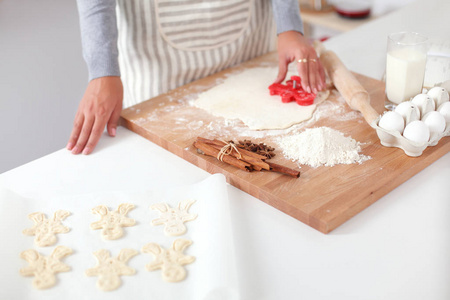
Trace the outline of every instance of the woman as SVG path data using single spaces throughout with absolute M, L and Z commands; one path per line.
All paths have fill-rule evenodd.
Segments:
M 317 92 L 325 88 L 325 78 L 322 66 L 314 50 L 302 33 L 303 29 L 297 0 L 117 0 L 117 8 L 115 0 L 77 0 L 79 12 L 83 47 L 83 55 L 87 64 L 90 80 L 75 117 L 74 126 L 66 148 L 76 154 L 88 154 L 92 152 L 101 136 L 106 125 L 109 136 L 114 136 L 122 107 L 127 107 L 166 92 L 177 87 L 273 50 L 276 36 L 278 44 L 279 70 L 274 82 L 282 82 L 286 75 L 289 63 L 296 61 L 303 88 L 310 92 Z M 276 23 L 276 32 L 273 27 L 272 15 Z

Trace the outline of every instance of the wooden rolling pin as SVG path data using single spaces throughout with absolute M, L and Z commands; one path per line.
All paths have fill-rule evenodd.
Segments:
M 334 85 L 352 109 L 361 112 L 363 116 L 369 125 L 376 119 L 380 116 L 379 115 L 370 104 L 370 97 L 368 93 L 354 76 L 345 66 L 335 53 L 329 50 L 326 50 L 322 43 L 317 41 L 313 44 L 322 63 Z

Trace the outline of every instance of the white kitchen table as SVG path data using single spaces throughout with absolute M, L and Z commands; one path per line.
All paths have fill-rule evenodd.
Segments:
M 234 242 L 241 299 L 294 299 L 373 300 L 377 299 L 410 300 L 450 300 L 450 153 L 447 154 L 327 235 L 317 231 L 232 186 L 228 188 Z M 75 156 L 63 149 L 0 175 L 0 184 L 12 191 L 25 197 L 62 197 L 106 191 L 127 191 L 157 188 L 171 188 L 178 185 L 193 184 L 209 177 L 208 173 L 128 130 L 120 127 L 115 138 L 103 137 L 93 154 Z M 380 80 L 384 70 L 387 33 L 407 30 L 419 32 L 434 38 L 450 38 L 450 26 L 445 24 L 450 12 L 450 2 L 439 0 L 421 0 L 349 32 L 332 38 L 324 44 L 327 48 L 335 51 L 349 69 Z M 0 287 L 9 283 L 2 281 Z

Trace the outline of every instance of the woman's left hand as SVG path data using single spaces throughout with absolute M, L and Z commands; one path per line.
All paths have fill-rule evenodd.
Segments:
M 308 40 L 300 33 L 296 31 L 287 31 L 278 35 L 278 48 L 279 70 L 275 83 L 280 83 L 285 79 L 288 69 L 288 65 L 292 62 L 296 61 L 298 73 L 301 79 L 302 88 L 306 91 L 316 93 L 324 89 L 326 85 L 325 82 L 325 73 L 322 65 L 318 57 L 314 48 L 310 44 Z

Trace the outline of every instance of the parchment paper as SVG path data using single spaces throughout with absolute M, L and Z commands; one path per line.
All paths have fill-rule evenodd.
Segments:
M 187 186 L 175 187 L 170 190 L 154 190 L 135 192 L 112 192 L 55 198 L 28 199 L 0 186 L 0 234 L 1 238 L 0 257 L 0 299 L 170 299 L 237 299 L 236 269 L 229 206 L 225 179 L 223 175 L 216 174 L 199 183 Z M 149 272 L 145 269 L 145 265 L 154 259 L 152 255 L 141 253 L 129 260 L 128 265 L 137 270 L 134 276 L 121 276 L 122 284 L 119 289 L 109 292 L 103 292 L 96 287 L 97 277 L 87 277 L 84 273 L 86 269 L 94 267 L 97 262 L 91 252 L 101 249 L 108 249 L 115 258 L 122 248 L 131 248 L 140 251 L 143 245 L 150 242 L 155 242 L 168 249 L 176 238 L 185 238 L 193 240 L 193 244 L 186 249 L 185 254 L 196 256 L 196 262 L 185 266 L 188 275 L 184 281 L 176 283 L 169 283 L 162 280 L 161 270 Z M 45 255 L 49 255 L 56 245 L 64 245 L 73 249 L 74 253 L 61 261 L 72 267 L 71 271 L 57 274 L 57 283 L 55 287 L 41 291 L 33 288 L 31 282 L 33 277 L 23 277 L 19 275 L 19 269 L 28 265 L 18 256 L 23 250 L 34 249 Z M 138 224 L 132 227 L 125 227 L 125 236 L 117 240 L 109 241 L 102 240 L 99 230 L 90 230 L 89 225 L 100 218 L 90 212 L 93 207 L 103 204 L 115 210 L 119 203 L 134 203 L 135 208 L 128 213 L 128 217 L 134 218 Z M 50 218 L 57 209 L 69 210 L 72 214 L 62 222 L 72 230 L 67 234 L 57 234 L 58 240 L 55 245 L 47 247 L 38 247 L 34 245 L 34 236 L 24 236 L 21 231 L 32 226 L 33 222 L 27 218 L 28 214 L 38 211 L 43 212 Z M 195 199 L 196 203 L 192 205 L 189 211 L 198 214 L 197 219 L 185 223 L 188 232 L 178 237 L 168 237 L 163 234 L 163 225 L 151 226 L 151 220 L 159 216 L 158 211 L 148 209 L 152 203 L 166 202 L 174 207 L 183 199 Z

